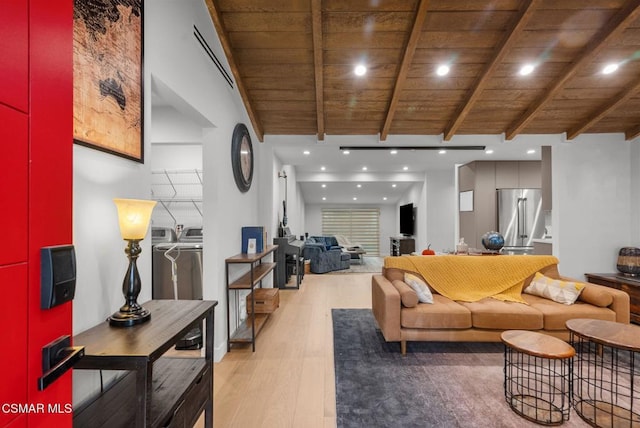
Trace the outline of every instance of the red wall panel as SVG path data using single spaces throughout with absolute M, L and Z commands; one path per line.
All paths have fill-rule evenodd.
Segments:
M 72 401 L 72 378 L 70 370 L 43 391 L 37 391 L 37 379 L 42 376 L 42 347 L 64 335 L 72 335 L 72 303 L 67 303 L 48 310 L 40 310 L 40 248 L 47 246 L 72 243 L 72 160 L 73 140 L 72 136 L 73 60 L 73 1 L 30 0 L 30 35 L 29 39 L 30 89 L 30 168 L 29 191 L 29 290 L 28 303 L 29 321 L 27 393 L 29 403 L 44 403 L 57 405 L 64 410 Z M 54 413 L 48 411 L 44 413 L 29 414 L 29 427 L 66 427 L 72 424 L 72 413 Z
M 0 223 L 3 229 L 3 239 L 9 244 L 0 246 L 0 265 L 27 261 L 27 226 L 28 194 L 28 119 L 27 115 L 0 104 L 0 151 L 3 161 L 0 170 L 0 198 L 3 208 L 0 212 Z
M 0 361 L 2 385 L 0 389 L 0 406 L 13 403 L 27 404 L 27 386 L 24 376 L 27 371 L 27 314 L 26 310 L 27 304 L 27 285 L 28 271 L 26 263 L 0 267 L 0 292 L 2 296 L 11 296 L 11 298 L 0 299 L 0 323 L 3 327 L 2 334 L 3 343 L 7 345 L 0 354 Z M 0 426 L 4 426 L 17 418 L 20 414 L 6 409 L 0 409 Z
M 10 423 L 7 427 L 8 428 L 27 428 L 27 416 L 24 414 L 19 416 Z
M 72 243 L 72 193 L 73 1 L 25 0 L 3 0 L 0 15 L 0 150 L 2 160 L 0 198 L 3 202 L 0 219 L 3 229 L 4 244 L 0 249 L 0 291 L 11 299 L 0 299 L 0 324 L 8 328 L 3 329 L 3 344 L 6 352 L 0 352 L 0 404 L 37 405 L 35 413 L 18 410 L 0 411 L 0 426 L 13 428 L 68 427 L 72 426 L 72 413 L 66 413 L 72 400 L 72 386 L 71 371 L 65 374 L 43 391 L 37 390 L 37 379 L 42 376 L 42 347 L 62 336 L 72 334 L 72 305 L 68 303 L 49 310 L 40 310 L 40 247 Z
M 28 100 L 28 2 L 24 0 L 2 0 L 0 19 L 0 83 L 0 103 L 4 103 L 23 111 L 27 111 Z

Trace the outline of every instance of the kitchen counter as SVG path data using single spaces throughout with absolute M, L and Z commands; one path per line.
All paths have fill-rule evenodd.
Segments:
M 553 243 L 553 239 L 551 238 L 542 238 L 538 239 L 532 239 L 533 244 L 534 243 L 551 244 Z
M 543 238 L 541 239 L 532 239 L 533 244 L 534 248 L 533 254 L 540 255 L 553 255 L 553 243 L 552 238 Z

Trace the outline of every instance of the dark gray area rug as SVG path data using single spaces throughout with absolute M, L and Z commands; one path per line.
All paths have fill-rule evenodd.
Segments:
M 503 389 L 503 345 L 499 343 L 477 343 L 409 342 L 406 356 L 401 356 L 399 343 L 385 343 L 370 309 L 333 309 L 334 357 L 336 385 L 337 428 L 374 427 L 520 427 L 537 426 L 512 412 L 505 400 Z M 564 427 L 588 427 L 573 411 L 570 420 L 564 423 Z

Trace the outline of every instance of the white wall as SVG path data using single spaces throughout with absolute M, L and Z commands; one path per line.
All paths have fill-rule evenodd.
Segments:
M 270 217 L 271 236 L 276 237 L 278 236 L 278 229 L 282 220 L 282 197 L 280 189 L 282 185 L 279 175 L 283 170 L 283 166 L 279 158 L 273 155 L 272 146 L 267 146 L 271 153 L 270 173 L 269 177 L 265 177 L 263 181 L 271 183 L 271 189 L 270 198 L 268 199 L 269 205 L 263 205 L 266 207 L 270 207 L 271 219 Z
M 553 207 L 552 213 L 554 232 L 553 252 L 560 260 L 560 274 L 582 279 L 585 272 L 616 272 L 616 259 L 620 247 L 638 244 L 637 235 L 633 236 L 631 232 L 633 228 L 637 229 L 637 218 L 632 229 L 631 200 L 638 201 L 637 192 L 631 192 L 631 163 L 635 162 L 634 169 L 638 167 L 636 149 L 634 161 L 631 156 L 630 143 L 624 141 L 622 135 L 591 135 L 581 137 L 572 142 L 557 144 L 552 147 Z
M 304 199 L 300 191 L 300 187 L 297 181 L 297 173 L 295 167 L 288 165 L 283 165 L 275 173 L 277 180 L 274 187 L 275 188 L 273 202 L 276 206 L 277 218 L 279 224 L 283 217 L 283 202 L 285 199 L 285 192 L 286 190 L 287 212 L 287 226 L 293 235 L 297 236 L 304 235 L 305 221 L 304 215 L 305 209 Z M 278 176 L 283 174 L 287 176 L 285 184 L 285 179 Z M 280 165 L 279 160 L 276 164 Z
M 398 235 L 399 225 L 399 216 L 398 207 L 394 205 L 380 205 L 380 252 L 381 256 L 390 256 L 390 237 Z
M 149 161 L 151 170 L 156 171 L 176 169 L 181 170 L 185 170 L 202 169 L 203 165 L 202 154 L 202 145 L 172 144 L 153 144 L 151 155 Z
M 638 138 L 630 143 L 630 208 L 631 222 L 629 236 L 630 234 L 630 245 L 633 246 L 640 247 L 640 198 L 637 190 L 640 189 L 640 138 Z
M 456 171 L 454 169 L 445 171 L 427 171 L 426 188 L 427 205 L 426 226 L 426 245 L 431 244 L 431 248 L 436 251 L 451 250 L 455 249 L 455 227 L 457 222 L 456 209 L 456 198 L 457 192 L 455 188 L 455 178 Z M 417 247 L 424 249 L 416 243 Z

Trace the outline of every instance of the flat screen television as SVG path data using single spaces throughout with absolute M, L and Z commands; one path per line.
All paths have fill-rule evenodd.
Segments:
M 400 206 L 400 232 L 402 235 L 411 236 L 414 234 L 414 225 L 415 221 L 414 214 L 414 208 L 412 203 Z

